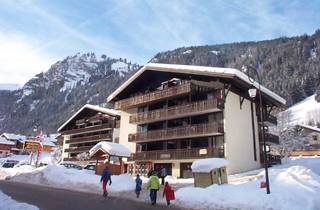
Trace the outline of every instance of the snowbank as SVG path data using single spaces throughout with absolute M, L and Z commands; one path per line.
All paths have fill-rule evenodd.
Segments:
M 222 185 L 213 185 L 204 189 L 201 188 L 187 187 L 179 189 L 176 193 L 176 204 L 183 207 L 194 209 L 250 209 L 299 210 L 303 209 L 308 210 L 314 210 L 319 209 L 320 203 L 319 195 L 320 193 L 320 179 L 319 172 L 320 158 L 299 158 L 289 160 L 287 164 L 279 167 L 270 168 L 269 173 L 271 188 L 271 194 L 267 195 L 264 189 L 259 188 L 260 186 L 260 182 L 265 180 L 264 175 L 264 171 L 260 172 L 257 177 L 261 177 L 256 180 L 243 183 L 234 183 Z
M 215 169 L 227 166 L 228 165 L 228 161 L 223 158 L 207 158 L 205 159 L 200 159 L 193 162 L 191 166 L 192 172 L 204 172 L 208 173 L 214 169 Z
M 14 200 L 10 197 L 0 191 L 0 209 L 3 210 L 37 210 L 39 209 L 35 206 L 24 203 L 20 203 Z
M 18 162 L 24 161 L 28 161 L 26 162 L 30 161 L 30 155 L 12 155 L 4 158 L 0 158 L 0 161 L 11 160 L 20 161 Z M 52 160 L 52 154 L 47 152 L 42 152 L 40 158 L 40 162 L 43 163 L 47 164 L 51 164 L 53 163 Z M 36 159 L 36 157 L 33 158 Z
M 86 170 L 68 169 L 63 166 L 59 165 L 50 165 L 36 169 L 31 172 L 23 173 L 17 173 L 18 175 L 11 177 L 11 180 L 20 182 L 43 185 L 66 189 L 99 193 L 101 192 L 100 176 L 95 175 L 93 171 Z M 126 174 L 116 176 L 112 176 L 112 185 L 107 187 L 109 192 L 133 191 L 135 187 L 134 181 L 132 177 Z

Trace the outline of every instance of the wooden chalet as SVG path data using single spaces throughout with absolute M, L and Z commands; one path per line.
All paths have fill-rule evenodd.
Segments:
M 118 142 L 119 131 L 120 115 L 118 111 L 113 110 L 92 105 L 86 104 L 67 120 L 57 131 L 63 136 L 63 161 L 78 161 L 77 155 L 81 153 L 88 153 L 91 148 L 99 142 L 102 141 Z

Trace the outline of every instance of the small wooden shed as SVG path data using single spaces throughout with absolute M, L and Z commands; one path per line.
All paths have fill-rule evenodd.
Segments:
M 101 142 L 100 142 L 90 149 L 89 154 L 91 159 L 96 160 L 96 166 L 95 173 L 100 175 L 105 167 L 106 166 L 108 166 L 111 174 L 115 174 L 116 175 L 121 174 L 123 173 L 125 168 L 123 162 L 122 158 L 124 157 L 126 158 L 131 156 L 131 153 L 129 149 L 122 145 L 115 143 L 103 141 Z
M 226 167 L 228 165 L 228 161 L 226 159 L 222 158 L 209 158 L 205 159 L 200 159 L 193 162 L 191 166 L 192 171 L 194 178 L 194 186 L 196 187 L 200 187 L 204 188 L 214 184 L 223 184 L 228 183 Z

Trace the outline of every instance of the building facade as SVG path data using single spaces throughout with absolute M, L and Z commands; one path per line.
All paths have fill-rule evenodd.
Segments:
M 2 133 L 0 137 L 4 138 L 9 141 L 14 142 L 14 146 L 11 149 L 11 153 L 15 154 L 19 154 L 23 153 L 23 149 L 24 143 L 27 138 L 26 136 L 17 134 L 9 133 Z
M 61 126 L 58 130 L 63 137 L 63 153 L 62 155 L 63 161 L 79 161 L 79 157 L 76 157 L 81 153 L 88 153 L 90 149 L 100 141 L 108 141 L 117 143 L 119 140 L 119 133 L 120 115 L 117 111 L 96 106 L 87 104 L 80 109 Z
M 152 168 L 156 169 L 164 166 L 169 174 L 179 177 L 187 177 L 189 173 L 192 162 L 197 159 L 211 157 L 223 157 L 229 160 L 230 164 L 228 168 L 229 173 L 243 172 L 261 167 L 260 155 L 261 151 L 261 121 L 258 116 L 257 101 L 251 99 L 248 94 L 248 90 L 252 85 L 246 75 L 236 69 L 230 69 L 206 67 L 149 63 L 139 70 L 127 81 L 108 97 L 108 102 L 114 102 L 116 110 L 121 110 L 120 134 L 119 143 L 131 149 L 133 153 L 128 170 L 131 173 L 138 173 L 143 174 Z M 263 87 L 263 110 L 264 120 L 271 124 L 276 123 L 276 118 L 271 115 L 272 108 L 285 104 L 285 100 Z M 276 141 L 278 137 L 268 138 L 267 128 L 265 125 L 266 140 Z
M 12 148 L 14 148 L 15 144 L 14 142 L 10 141 L 5 138 L 0 136 L 0 157 L 5 157 L 11 153 Z

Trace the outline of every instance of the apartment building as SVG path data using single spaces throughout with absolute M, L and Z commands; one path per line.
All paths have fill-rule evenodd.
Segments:
M 102 141 L 118 142 L 119 138 L 119 131 L 120 113 L 117 111 L 88 104 L 86 104 L 80 109 L 63 124 L 58 130 L 63 137 L 63 152 L 62 156 L 64 161 L 77 161 L 80 159 L 76 157 L 81 153 L 88 152 L 90 149 L 99 142 Z
M 169 174 L 179 177 L 184 177 L 190 169 L 192 162 L 197 159 L 209 157 L 223 157 L 229 160 L 230 164 L 227 169 L 229 173 L 243 172 L 261 167 L 261 161 L 260 154 L 262 150 L 261 133 L 261 120 L 259 116 L 258 101 L 250 98 L 247 90 L 252 87 L 258 87 L 257 83 L 252 84 L 247 75 L 236 69 L 181 65 L 148 63 L 138 71 L 108 97 L 108 102 L 114 103 L 116 109 L 121 111 L 121 115 L 119 143 L 129 147 L 133 153 L 128 171 L 134 173 L 145 173 L 150 168 L 166 167 Z M 277 120 L 271 113 L 274 107 L 282 106 L 287 102 L 282 98 L 265 87 L 261 87 L 263 101 L 262 105 L 265 125 L 276 124 Z M 267 125 L 265 129 L 267 142 L 274 143 L 278 142 L 278 137 L 268 133 Z

